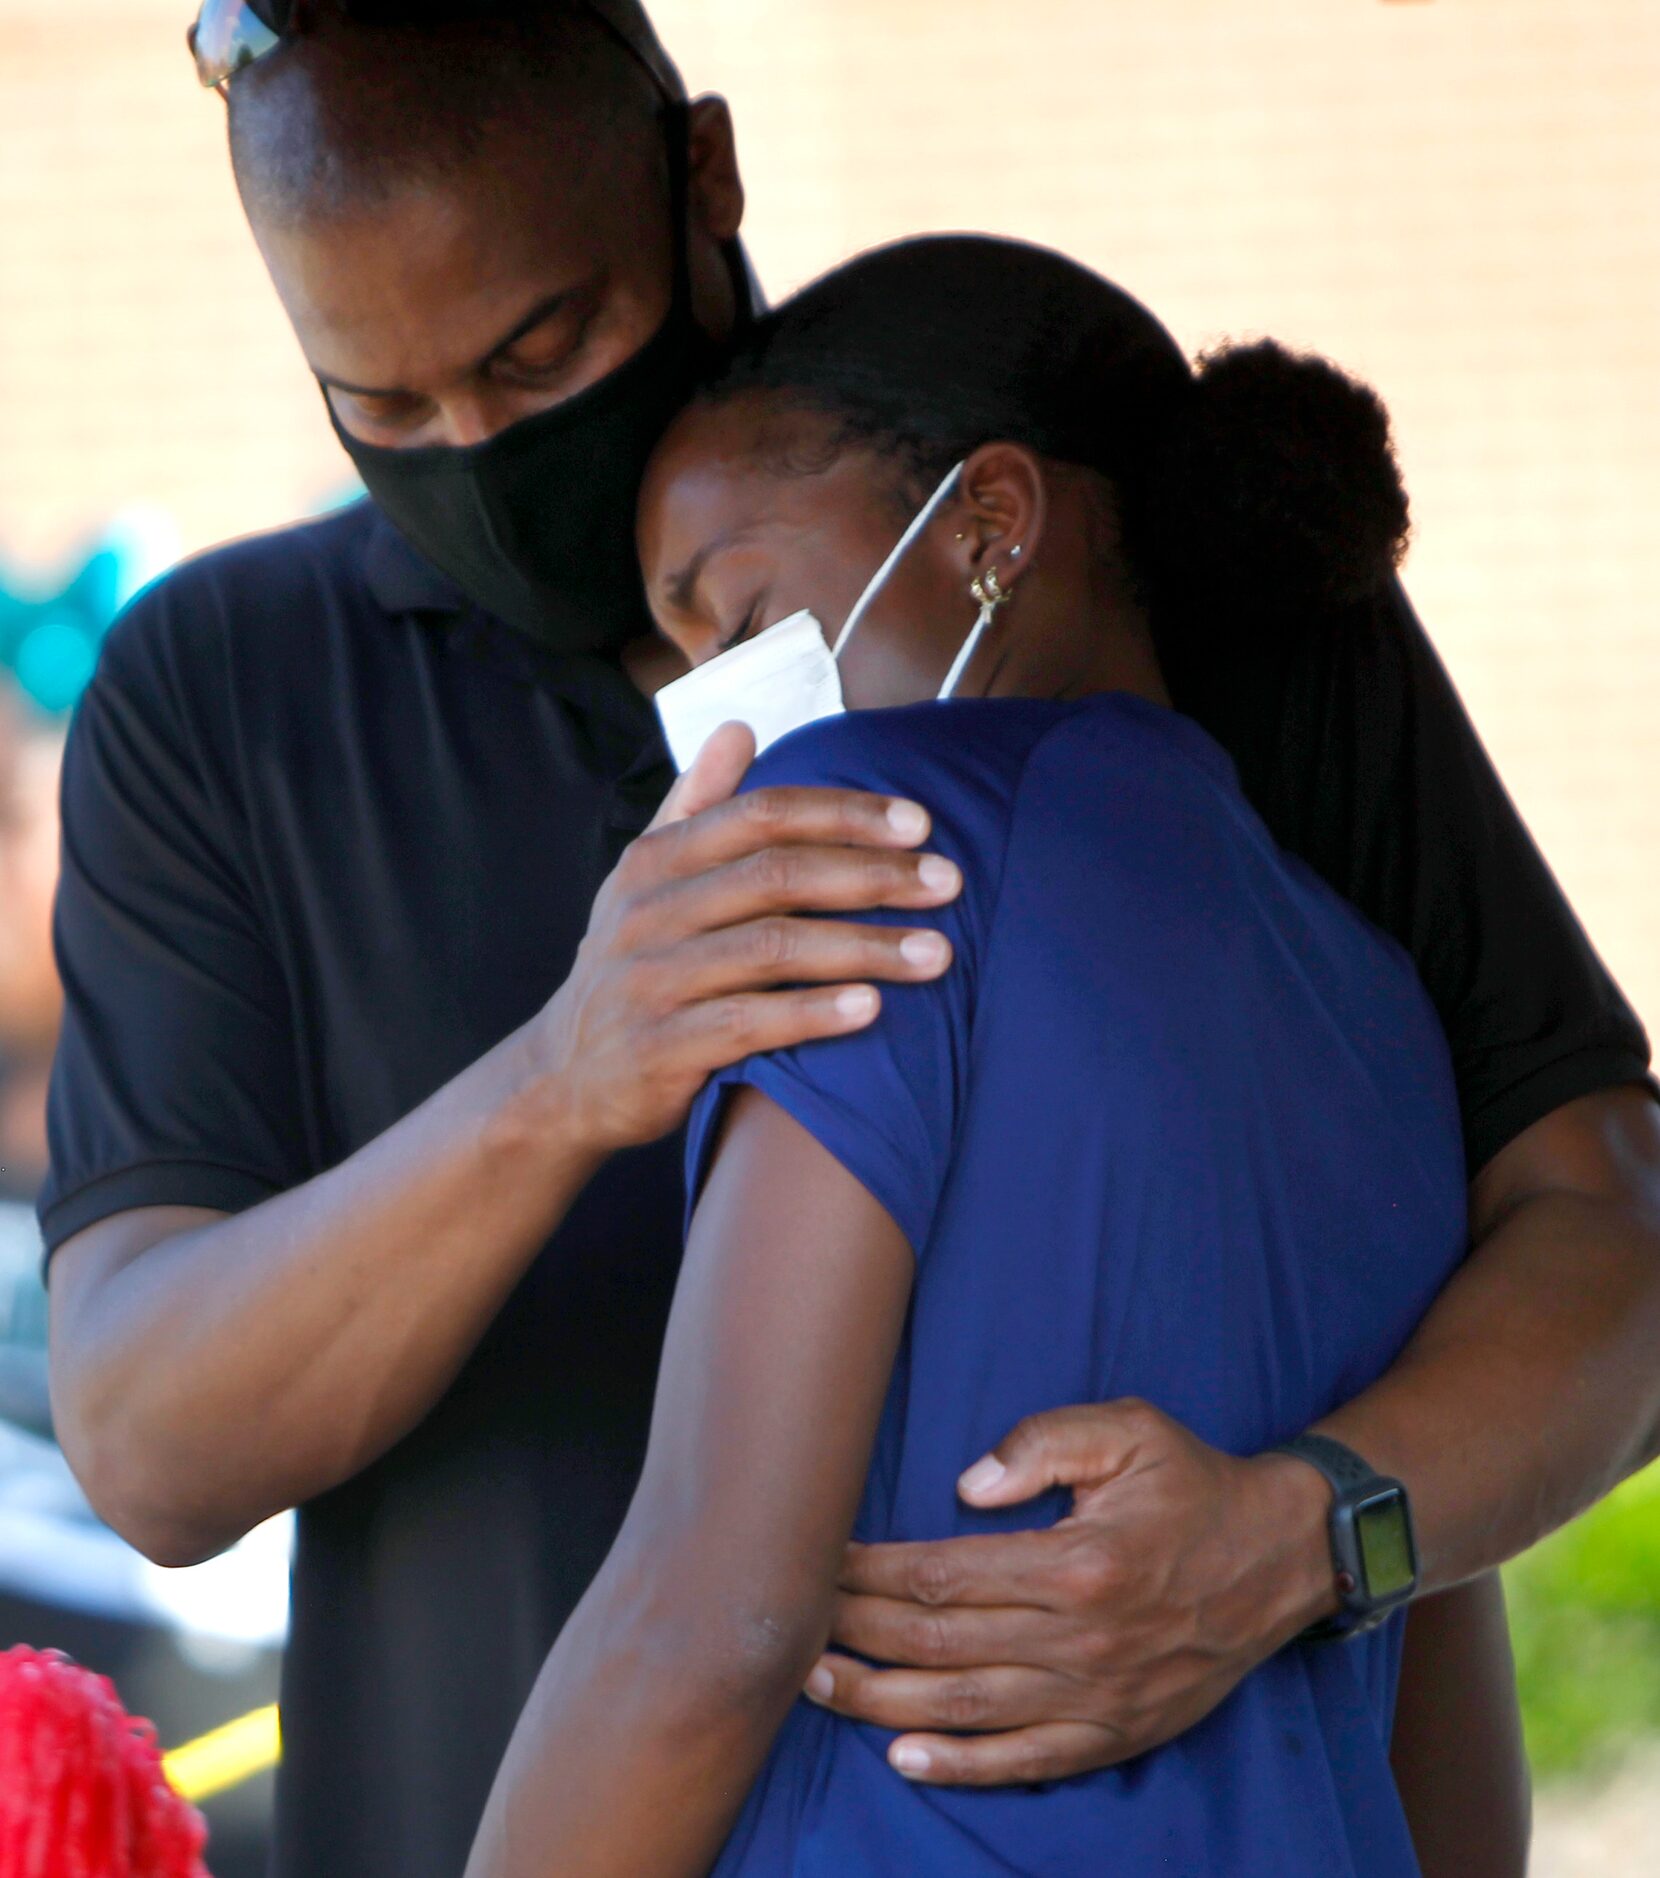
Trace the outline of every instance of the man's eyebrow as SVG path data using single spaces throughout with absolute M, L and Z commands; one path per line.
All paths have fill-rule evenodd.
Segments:
M 742 524 L 721 532 L 697 550 L 685 564 L 665 582 L 665 596 L 670 607 L 679 614 L 693 613 L 697 586 L 709 561 L 717 554 L 754 534 L 756 529 L 754 524 Z
M 475 362 L 473 370 L 486 368 L 521 339 L 558 313 L 585 287 L 586 283 L 552 294 L 534 306 Z M 373 398 L 390 398 L 406 395 L 404 388 L 372 388 L 353 384 L 322 371 L 315 374 L 320 384 L 353 396 Z

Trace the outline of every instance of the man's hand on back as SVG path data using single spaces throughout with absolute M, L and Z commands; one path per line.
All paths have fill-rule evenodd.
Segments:
M 784 787 L 733 797 L 754 755 L 753 738 L 741 726 L 718 730 L 644 835 L 633 843 L 602 890 L 573 973 L 530 1032 L 539 1071 L 548 1075 L 567 1125 L 598 1155 L 658 1138 L 680 1123 L 706 1077 L 750 1054 L 862 1028 L 880 1008 L 871 980 L 918 982 L 939 976 L 950 964 L 950 943 L 933 930 L 808 916 L 939 907 L 961 891 L 961 873 L 951 861 L 914 852 L 929 832 L 929 817 L 918 804 L 849 791 Z
M 900 1668 L 877 1669 L 838 1654 L 821 1658 L 807 1693 L 843 1715 L 903 1731 L 889 1757 L 906 1777 L 936 1784 L 997 1785 L 1054 1780 L 1116 1763 L 1173 1739 L 1215 1707 L 1250 1670 L 1336 1603 L 1324 1530 L 1329 1491 L 1314 1470 L 1282 1455 L 1240 1461 L 1213 1449 L 1145 1402 L 1123 1401 L 1054 1411 L 1028 1419 L 959 1483 L 964 1499 L 980 1508 L 1015 1506 L 1056 1485 L 1074 1489 L 1073 1512 L 1052 1528 L 916 1544 L 850 1547 L 833 1637 L 840 1647 Z

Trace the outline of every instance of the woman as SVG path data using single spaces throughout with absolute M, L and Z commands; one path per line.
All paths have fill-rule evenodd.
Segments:
M 1407 519 L 1380 406 L 1334 370 L 1263 346 L 1219 356 L 1198 379 L 1146 310 L 1079 267 L 1020 245 L 960 238 L 909 244 L 854 263 L 764 322 L 726 375 L 664 439 L 642 495 L 642 553 L 658 623 L 700 669 L 664 708 L 671 736 L 718 715 L 725 678 L 762 664 L 763 684 L 739 689 L 763 730 L 824 715 L 761 762 L 755 779 L 887 789 L 927 801 L 966 890 L 938 923 L 955 967 L 932 984 L 892 991 L 870 1031 L 743 1064 L 706 1092 L 692 1121 L 690 1233 L 644 1477 L 618 1546 L 551 1657 L 492 1798 L 472 1869 L 505 1874 L 1053 1873 L 1406 1874 L 1418 1869 L 1387 1759 L 1402 1620 L 1344 1645 L 1292 1643 L 1184 1736 L 1130 1764 L 1046 1788 L 983 1792 L 905 1787 L 881 1737 L 795 1699 L 826 1633 L 836 1569 L 846 1539 L 932 1538 L 1033 1522 L 963 1504 L 956 1469 L 1025 1413 L 1108 1396 L 1143 1395 L 1222 1449 L 1256 1455 L 1307 1428 L 1388 1365 L 1464 1251 L 1464 1165 L 1446 1045 L 1406 957 L 1269 840 L 1216 746 L 1169 710 L 1151 628 L 1227 619 L 1233 630 L 1271 634 L 1282 612 L 1369 591 L 1393 571 Z M 839 629 L 836 672 L 802 609 Z

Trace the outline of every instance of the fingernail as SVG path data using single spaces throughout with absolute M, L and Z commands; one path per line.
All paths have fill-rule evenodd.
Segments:
M 834 1694 L 834 1676 L 829 1668 L 819 1664 L 811 1673 L 806 1682 L 805 1691 L 809 1698 L 821 1702 L 828 1701 Z
M 867 1019 L 874 1014 L 877 1004 L 876 992 L 866 986 L 842 990 L 836 997 L 834 1007 L 837 1015 L 851 1022 Z
M 925 1774 L 930 1767 L 930 1756 L 926 1750 L 917 1745 L 898 1743 L 890 1751 L 890 1764 L 905 1777 L 912 1778 Z
M 888 806 L 887 819 L 890 827 L 898 836 L 907 841 L 917 841 L 925 836 L 929 827 L 929 818 L 925 810 L 917 803 L 906 801 L 895 801 Z
M 973 1465 L 959 1477 L 959 1489 L 963 1494 L 974 1494 L 984 1492 L 996 1486 L 1006 1474 L 1006 1466 L 994 1455 L 987 1455 Z
M 941 934 L 927 931 L 910 933 L 902 940 L 899 948 L 902 958 L 911 965 L 924 968 L 936 967 L 944 962 L 947 954 L 947 943 Z
M 948 859 L 938 856 L 926 856 L 919 862 L 918 876 L 923 887 L 931 891 L 943 892 L 956 889 L 960 881 L 960 874 L 956 865 Z

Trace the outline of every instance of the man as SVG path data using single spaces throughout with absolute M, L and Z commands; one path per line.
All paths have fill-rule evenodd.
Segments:
M 57 1394 L 65 1444 L 104 1515 L 158 1560 L 201 1558 L 279 1507 L 301 1503 L 277 1865 L 285 1875 L 457 1873 L 521 1701 L 629 1501 L 679 1245 L 678 1121 L 705 1074 L 756 1049 L 870 1021 L 872 981 L 936 974 L 946 961 L 885 931 L 798 914 L 940 904 L 959 884 L 918 858 L 926 829 L 909 807 L 847 797 L 728 796 L 749 753 L 741 734 L 721 737 L 638 841 L 667 781 L 630 641 L 642 621 L 628 543 L 634 478 L 701 349 L 742 316 L 741 189 L 724 105 L 690 105 L 633 0 L 553 0 L 405 26 L 303 6 L 278 38 L 234 0 L 213 0 L 196 41 L 209 77 L 226 79 L 237 179 L 272 277 L 374 505 L 211 555 L 162 583 L 114 633 L 70 744 L 59 937 L 68 998 L 48 1196 Z M 1660 1418 L 1660 1137 L 1641 1036 L 1516 821 L 1399 596 L 1272 647 L 1171 649 L 1176 696 L 1226 741 L 1275 829 L 1412 947 L 1453 1039 L 1468 1132 L 1478 1250 L 1394 1372 L 1325 1428 L 1412 1492 L 1427 1590 L 1481 1573 L 1578 1509 L 1653 1451 Z M 1298 1459 L 1217 1455 L 1139 1404 L 1052 1416 L 1016 1432 L 969 1485 L 989 1501 L 1075 1483 L 1080 1515 L 1055 1533 L 855 1557 L 837 1641 L 902 1667 L 880 1675 L 838 1655 L 814 1679 L 823 1700 L 921 1735 L 919 1778 L 1007 1782 L 1104 1764 L 1180 1731 L 1297 1630 L 1361 1595 L 1333 1579 L 1329 1485 Z

